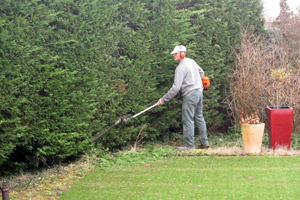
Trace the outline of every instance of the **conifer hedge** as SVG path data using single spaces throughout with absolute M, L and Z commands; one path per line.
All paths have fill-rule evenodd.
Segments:
M 16 169 L 61 162 L 85 152 L 90 146 L 89 142 L 91 138 L 111 125 L 120 117 L 129 114 L 134 114 L 155 103 L 172 86 L 174 71 L 177 63 L 173 61 L 170 51 L 178 44 L 185 44 L 188 49 L 188 56 L 196 60 L 203 68 L 212 81 L 212 88 L 205 92 L 205 117 L 210 130 L 215 130 L 226 126 L 226 111 L 222 103 L 228 88 L 227 76 L 233 66 L 232 49 L 239 45 L 242 27 L 258 32 L 263 31 L 262 6 L 261 0 L 103 0 L 0 0 L 0 69 L 0 167 L 1 171 L 12 166 Z M 145 140 L 161 140 L 173 132 L 180 131 L 181 117 L 180 96 L 163 106 L 156 108 L 125 124 L 121 124 L 97 142 L 99 146 L 107 148 L 119 148 L 135 140 L 139 132 L 143 132 Z

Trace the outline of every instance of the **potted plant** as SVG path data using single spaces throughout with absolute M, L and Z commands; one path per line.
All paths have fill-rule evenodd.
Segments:
M 268 125 L 269 141 L 269 147 L 273 149 L 281 148 L 285 148 L 290 149 L 290 144 L 292 131 L 293 121 L 293 108 L 286 106 L 282 106 L 282 102 L 284 102 L 285 94 L 284 95 L 285 88 L 285 84 L 288 84 L 289 80 L 289 74 L 284 67 L 278 69 L 272 70 L 271 74 L 272 82 L 272 87 L 275 92 L 274 94 L 275 102 L 274 106 L 267 106 L 266 110 L 267 114 Z
M 265 124 L 260 122 L 257 112 L 256 112 L 254 116 L 253 114 L 249 116 L 247 114 L 244 118 L 244 113 L 242 113 L 240 124 L 241 124 L 241 128 L 243 145 L 243 150 L 245 154 L 249 154 L 256 155 L 260 153 L 262 144 L 263 136 L 264 132 Z

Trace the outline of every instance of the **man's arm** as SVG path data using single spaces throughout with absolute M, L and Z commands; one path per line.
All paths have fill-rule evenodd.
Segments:
M 200 76 L 202 78 L 205 74 L 202 68 L 195 62 L 196 66 L 197 65 Z
M 180 91 L 182 84 L 184 76 L 184 75 L 183 71 L 178 68 L 177 68 L 175 72 L 174 82 L 172 86 L 166 94 L 160 99 L 163 103 L 168 101 L 170 100 Z M 159 100 L 158 104 L 162 103 Z

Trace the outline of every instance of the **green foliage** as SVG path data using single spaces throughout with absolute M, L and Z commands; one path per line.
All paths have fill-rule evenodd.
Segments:
M 37 166 L 41 164 L 50 164 L 84 152 L 88 146 L 88 138 L 90 121 L 94 94 L 91 90 L 94 86 L 95 73 L 79 61 L 83 59 L 88 59 L 89 52 L 80 42 L 78 36 L 69 33 L 76 27 L 76 17 L 67 12 L 63 12 L 59 10 L 63 5 L 59 6 L 60 1 L 47 6 L 40 2 L 32 2 L 16 4 L 6 1 L 10 5 L 4 8 L 8 10 L 1 11 L 3 22 L 1 28 L 1 48 L 2 52 L 1 71 L 1 122 L 0 136 L 4 138 L 0 144 L 5 150 L 0 159 L 0 165 L 8 158 L 12 161 Z M 12 10 L 18 11 L 12 14 Z
M 92 154 L 97 156 L 96 162 L 93 163 L 103 168 L 109 167 L 124 166 L 130 166 L 138 164 L 145 164 L 148 162 L 160 160 L 164 159 L 167 157 L 175 154 L 174 149 L 170 147 L 159 147 L 151 146 L 141 150 L 135 151 L 128 151 L 124 153 L 114 154 L 112 155 L 99 153 L 97 154 Z
M 228 86 L 227 75 L 233 64 L 232 49 L 239 44 L 239 37 L 243 25 L 258 32 L 262 30 L 262 6 L 259 0 L 220 1 L 180 0 L 134 0 L 130 1 L 122 0 L 53 0 L 49 1 L 33 0 L 1 0 L 0 5 L 1 18 L 0 23 L 0 133 L 0 168 L 14 165 L 18 169 L 29 166 L 47 165 L 74 157 L 88 149 L 91 138 L 111 125 L 120 117 L 129 114 L 135 114 L 156 102 L 172 86 L 174 71 L 177 63 L 173 61 L 170 51 L 179 43 L 188 46 L 188 56 L 195 59 L 203 68 L 212 81 L 212 88 L 205 92 L 205 116 L 208 125 L 211 131 L 224 126 L 225 110 L 222 104 Z M 163 135 L 172 132 L 180 132 L 181 101 L 179 96 L 164 106 L 158 107 L 125 124 L 119 125 L 98 141 L 98 145 L 112 149 L 122 147 L 135 140 L 141 130 L 145 140 L 154 141 L 164 137 Z

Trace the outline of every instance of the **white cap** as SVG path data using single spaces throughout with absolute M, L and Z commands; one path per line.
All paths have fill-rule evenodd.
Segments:
M 186 50 L 187 50 L 185 46 L 181 45 L 177 45 L 179 46 L 175 46 L 174 50 L 170 53 L 173 54 L 174 54 L 178 52 L 186 52 Z

